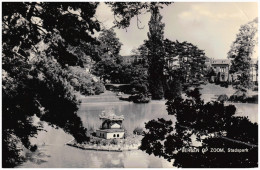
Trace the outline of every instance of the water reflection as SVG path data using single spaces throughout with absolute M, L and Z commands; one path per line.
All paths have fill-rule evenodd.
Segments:
M 155 168 L 172 167 L 172 163 L 165 160 L 146 153 L 140 150 L 136 151 L 112 152 L 88 151 L 74 148 L 63 144 L 67 142 L 73 138 L 61 130 L 52 128 L 45 123 L 45 128 L 49 132 L 40 132 L 37 139 L 32 139 L 32 143 L 40 145 L 38 152 L 42 153 L 40 157 L 37 152 L 30 156 L 29 160 L 19 167 L 26 168 L 26 167 L 39 168 L 80 168 L 84 167 L 95 168 L 148 168 L 150 167 Z M 99 119 L 99 114 L 104 110 L 109 110 L 113 109 L 117 115 L 124 115 L 125 119 L 123 123 L 126 129 L 130 132 L 132 132 L 136 126 L 144 127 L 144 123 L 152 119 L 163 117 L 167 119 L 174 119 L 174 117 L 167 114 L 165 103 L 164 101 L 156 101 L 146 104 L 136 104 L 119 100 L 114 93 L 107 92 L 99 96 L 93 96 L 82 99 L 82 103 L 78 113 L 82 120 L 85 127 L 92 127 L 97 128 L 101 125 L 101 121 Z
M 152 119 L 159 118 L 163 117 L 167 119 L 174 119 L 174 117 L 168 115 L 166 109 L 165 102 L 161 101 L 163 102 L 153 102 L 146 104 L 137 104 L 125 102 L 108 103 L 110 104 L 105 103 L 101 105 L 95 103 L 83 104 L 80 109 L 79 114 L 83 122 L 85 127 L 94 127 L 96 130 L 101 124 L 101 122 L 98 115 L 104 110 L 114 110 L 115 114 L 118 115 L 124 115 L 125 121 L 124 119 L 123 124 L 128 131 L 132 132 L 136 126 L 144 127 L 146 121 L 147 122 Z
M 72 136 L 59 129 L 55 129 L 45 124 L 45 129 L 49 132 L 40 132 L 36 139 L 32 138 L 32 143 L 40 144 L 39 151 L 29 156 L 29 160 L 21 165 L 22 168 L 101 168 L 113 168 L 117 167 L 124 168 L 157 168 L 172 167 L 172 163 L 160 158 L 145 153 L 139 150 L 137 151 L 126 151 L 121 153 L 115 152 L 86 151 L 64 145 L 67 142 L 72 139 Z M 152 119 L 160 118 L 171 119 L 174 123 L 176 118 L 168 115 L 166 110 L 165 101 L 153 101 L 147 104 L 136 104 L 119 100 L 112 92 L 107 92 L 100 96 L 95 96 L 84 98 L 82 98 L 82 103 L 78 113 L 82 120 L 85 127 L 91 127 L 98 128 L 101 124 L 101 122 L 98 115 L 104 110 L 109 110 L 113 109 L 117 115 L 124 115 L 125 119 L 123 123 L 129 132 L 132 132 L 136 126 L 144 127 L 144 123 Z M 235 104 L 238 109 L 237 116 L 249 116 L 250 121 L 257 122 L 257 104 Z M 212 97 L 215 94 L 211 94 Z
M 37 168 L 83 168 L 81 167 L 90 168 L 147 168 L 151 167 L 156 168 L 172 167 L 172 163 L 154 156 L 153 155 L 149 155 L 141 151 L 135 151 L 113 152 L 91 151 L 82 150 L 64 145 L 63 146 L 59 146 L 47 145 L 49 146 L 40 147 L 38 152 L 42 152 L 44 156 L 47 153 L 51 155 L 51 157 L 42 157 L 38 158 L 36 153 L 34 157 L 34 161 L 29 160 L 19 167 L 26 168 L 24 167 Z M 36 160 L 44 160 L 41 162 Z

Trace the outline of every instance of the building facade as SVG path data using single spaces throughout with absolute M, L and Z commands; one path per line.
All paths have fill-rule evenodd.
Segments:
M 216 76 L 212 76 L 211 79 L 214 83 L 216 81 L 223 82 L 232 82 L 233 75 L 229 75 L 231 74 L 229 73 L 231 61 L 228 59 L 213 59 L 209 62 L 211 63 L 211 67 L 214 71 L 216 74 Z
M 99 116 L 102 121 L 102 123 L 101 128 L 96 131 L 96 136 L 101 138 L 108 139 L 119 139 L 124 138 L 125 131 L 124 130 L 122 127 L 122 122 L 124 119 L 124 117 L 122 116 L 118 116 L 114 114 L 106 115 L 103 114 Z

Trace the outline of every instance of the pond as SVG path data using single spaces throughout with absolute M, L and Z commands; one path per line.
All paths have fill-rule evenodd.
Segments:
M 72 139 L 72 136 L 65 133 L 60 129 L 55 129 L 45 124 L 45 129 L 49 132 L 40 132 L 37 139 L 32 139 L 32 142 L 39 144 L 39 151 L 28 156 L 29 160 L 18 167 L 27 168 L 35 167 L 40 168 L 90 168 L 98 167 L 103 168 L 122 167 L 129 168 L 133 167 L 146 168 L 151 167 L 155 168 L 172 167 L 172 163 L 160 158 L 145 153 L 139 150 L 137 151 L 125 151 L 120 153 L 116 152 L 94 151 L 90 151 L 82 150 L 64 145 L 67 142 Z M 162 118 L 162 117 L 168 120 L 170 119 L 175 123 L 175 117 L 168 115 L 166 110 L 165 101 L 155 101 L 145 104 L 136 104 L 124 101 L 120 101 L 114 93 L 108 91 L 100 96 L 94 96 L 82 97 L 82 103 L 78 112 L 78 113 L 82 120 L 85 127 L 98 129 L 102 122 L 99 119 L 99 114 L 104 110 L 113 110 L 118 115 L 124 115 L 125 120 L 123 122 L 124 127 L 126 128 L 128 132 L 132 132 L 135 127 L 144 127 L 146 122 L 152 119 Z M 234 104 L 237 108 L 237 116 L 248 116 L 251 121 L 257 122 L 257 118 L 258 104 Z
M 91 96 L 86 98 L 82 98 L 82 103 L 80 108 L 78 114 L 81 118 L 85 127 L 89 128 L 93 128 L 95 129 L 99 128 L 101 124 L 101 120 L 99 120 L 99 115 L 103 111 L 107 111 L 111 110 L 117 115 L 123 115 L 124 117 L 123 125 L 125 129 L 129 132 L 133 132 L 135 127 L 144 127 L 146 122 L 150 120 L 160 118 L 164 118 L 168 120 L 170 119 L 174 122 L 176 117 L 167 115 L 165 101 L 153 101 L 149 103 L 143 104 L 137 104 L 130 102 L 125 101 L 121 101 L 116 97 L 114 93 L 108 91 L 100 96 Z
M 149 155 L 144 152 L 139 150 L 133 151 L 116 152 L 92 151 L 83 150 L 64 145 L 67 142 L 73 138 L 61 130 L 52 128 L 45 124 L 45 129 L 49 132 L 40 132 L 37 139 L 32 139 L 32 142 L 39 144 L 39 151 L 28 156 L 29 160 L 18 167 L 27 168 L 33 167 L 36 168 L 89 168 L 108 168 L 112 167 L 129 168 L 161 168 L 172 167 L 173 163 L 163 159 L 164 158 L 159 158 L 152 155 Z M 168 120 L 171 119 L 175 121 L 174 117 L 168 115 L 166 110 L 165 101 L 155 101 L 145 104 L 136 104 L 124 101 L 120 101 L 114 93 L 107 91 L 106 93 L 99 96 L 82 97 L 82 103 L 78 113 L 82 120 L 85 127 L 89 128 L 91 127 L 96 129 L 101 125 L 101 121 L 99 119 L 99 115 L 104 110 L 113 110 L 118 115 L 124 115 L 125 120 L 123 122 L 124 127 L 131 133 L 135 127 L 144 127 L 144 123 L 152 119 L 161 118 L 163 117 Z

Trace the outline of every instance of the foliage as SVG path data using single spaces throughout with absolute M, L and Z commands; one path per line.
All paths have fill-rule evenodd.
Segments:
M 216 102 L 216 101 L 205 103 L 200 98 L 199 90 L 197 89 L 187 91 L 187 99 L 177 98 L 167 101 L 167 110 L 169 115 L 173 115 L 177 118 L 175 126 L 171 121 L 167 121 L 163 119 L 153 120 L 149 121 L 145 126 L 146 130 L 142 142 L 140 149 L 149 154 L 153 154 L 156 156 L 163 157 L 169 161 L 174 159 L 174 166 L 181 167 L 240 167 L 257 167 L 257 148 L 250 147 L 258 143 L 258 139 L 257 135 L 258 127 L 257 123 L 250 122 L 247 118 L 234 116 L 236 110 L 235 106 L 231 105 L 225 106 L 223 102 Z M 192 136 L 195 136 L 197 141 L 201 142 L 202 146 L 197 148 L 201 152 L 186 152 L 182 149 L 189 148 L 195 148 L 192 138 Z M 228 148 L 244 148 L 248 149 L 248 152 L 237 154 L 239 153 L 228 152 Z M 227 153 L 209 152 L 211 148 L 224 148 Z M 207 152 L 202 153 L 200 149 L 205 148 L 209 149 Z M 245 145 L 243 142 L 248 143 L 250 146 Z
M 253 103 L 258 104 L 258 95 L 254 95 L 250 97 L 251 96 L 247 96 L 244 94 L 241 95 L 233 94 L 228 100 L 232 102 L 236 102 L 249 103 Z
M 164 91 L 163 87 L 164 77 L 163 73 L 164 67 L 164 54 L 165 54 L 163 41 L 164 37 L 164 28 L 165 24 L 161 23 L 162 17 L 159 12 L 159 6 L 155 6 L 150 9 L 151 11 L 151 18 L 148 24 L 149 26 L 148 39 L 145 43 L 148 50 L 148 63 L 149 67 L 148 68 L 148 72 L 149 90 L 152 95 L 152 99 L 162 99 L 164 96 Z
M 116 139 L 112 139 L 110 142 L 110 144 L 115 145 L 119 144 L 118 143 L 118 140 Z
M 212 76 L 216 76 L 216 73 L 212 67 L 210 67 L 210 68 L 206 70 L 205 76 L 207 77 L 209 82 L 213 81 L 211 79 Z
M 130 85 L 134 88 L 136 93 L 140 93 L 147 94 L 148 92 L 149 83 L 148 82 L 148 75 L 147 68 L 146 68 L 139 64 L 140 65 L 135 65 L 129 66 L 131 71 L 130 74 Z
M 206 58 L 205 53 L 196 46 L 192 44 L 185 41 L 181 43 L 177 41 L 173 42 L 168 39 L 164 40 L 165 52 L 166 63 L 165 64 L 164 73 L 166 81 L 165 90 L 165 99 L 172 99 L 175 97 L 180 97 L 182 91 L 185 91 L 191 87 L 199 85 L 199 81 L 204 81 L 207 74 L 204 70 L 205 70 L 205 62 Z
M 95 81 L 95 77 L 93 77 L 93 75 L 86 73 L 86 72 L 83 68 L 77 67 L 70 67 L 69 69 L 71 72 L 71 74 L 69 74 L 69 78 L 71 82 L 71 84 L 77 92 L 78 91 L 84 95 L 90 95 L 99 94 L 104 92 L 104 85 L 98 81 Z
M 92 54 L 87 47 L 85 51 L 80 47 L 84 46 L 89 47 L 89 45 L 97 43 L 95 38 L 90 34 L 100 30 L 99 22 L 93 19 L 98 3 L 63 3 L 57 2 L 53 3 L 45 2 L 4 2 L 2 16 L 2 36 L 3 40 L 2 49 L 2 66 L 3 70 L 2 74 L 3 108 L 3 167 L 13 167 L 23 159 L 19 151 L 24 147 L 35 151 L 35 146 L 31 146 L 29 138 L 35 136 L 42 127 L 34 124 L 32 116 L 34 115 L 54 126 L 62 128 L 65 131 L 73 135 L 78 142 L 82 142 L 88 139 L 86 135 L 86 129 L 84 128 L 80 119 L 76 114 L 80 103 L 74 94 L 74 89 L 70 83 L 68 66 L 82 66 L 86 60 L 85 56 Z M 20 141 L 23 147 L 19 147 L 15 140 Z
M 114 83 L 121 83 L 124 81 L 121 77 L 123 73 L 122 69 L 125 67 L 122 63 L 123 63 L 123 59 L 122 58 L 119 54 L 122 44 L 116 36 L 116 34 L 113 29 L 108 29 L 110 30 L 102 30 L 101 34 L 99 35 L 98 39 L 100 43 L 99 45 L 95 46 L 95 50 L 97 54 L 97 57 L 95 57 L 95 61 L 97 62 L 94 66 L 93 70 L 93 74 L 94 74 L 98 76 L 105 82 L 108 80 L 112 81 Z M 127 78 L 128 76 L 124 77 Z
M 112 28 L 110 29 L 103 29 L 100 34 L 98 38 L 99 44 L 95 46 L 95 51 L 97 55 L 97 56 L 95 59 L 97 62 L 101 60 L 106 58 L 111 59 L 115 59 L 118 55 L 120 51 L 122 44 L 119 40 L 119 38 L 117 38 L 116 34 Z
M 137 94 L 136 94 L 129 96 L 129 101 L 133 101 L 135 103 L 146 103 L 150 102 L 150 97 L 146 95 L 148 94 L 139 93 Z
M 102 139 L 100 144 L 104 146 L 105 146 L 109 144 L 108 140 L 104 139 Z
M 227 95 L 225 94 L 221 94 L 223 95 L 219 95 L 218 99 L 216 100 L 219 101 L 223 102 L 228 100 L 229 99 Z
M 230 51 L 228 53 L 228 57 L 232 59 L 231 63 L 230 72 L 230 73 L 234 73 L 238 74 L 238 76 L 237 80 L 234 85 L 235 88 L 239 91 L 246 93 L 248 89 L 252 87 L 252 81 L 250 75 L 250 69 L 251 57 L 253 53 L 254 48 L 257 44 L 257 26 L 258 20 L 256 19 L 240 27 L 239 32 L 236 37 L 236 40 L 232 43 Z
M 133 132 L 133 134 L 140 135 L 144 134 L 143 133 L 143 128 L 139 127 L 136 127 Z
M 139 27 L 140 20 L 138 19 L 138 15 L 139 15 L 146 12 L 151 12 L 151 8 L 163 8 L 164 5 L 169 5 L 173 2 L 105 2 L 111 7 L 113 14 L 114 12 L 115 22 L 114 20 L 115 27 L 122 28 L 127 28 L 130 24 L 131 19 L 135 16 L 136 16 L 137 20 L 137 25 L 139 29 L 143 29 Z

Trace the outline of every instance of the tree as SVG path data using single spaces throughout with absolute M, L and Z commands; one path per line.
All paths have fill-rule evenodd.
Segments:
M 166 81 L 165 90 L 165 99 L 171 99 L 174 97 L 180 97 L 182 91 L 186 91 L 191 87 L 196 87 L 200 85 L 200 81 L 205 80 L 206 73 L 205 72 L 205 62 L 206 58 L 205 53 L 196 46 L 192 44 L 185 41 L 181 43 L 177 41 L 171 41 L 168 39 L 164 40 L 165 56 L 165 62 L 164 73 Z
M 98 38 L 98 41 L 101 43 L 95 47 L 98 55 L 100 57 L 95 61 L 99 61 L 105 58 L 117 59 L 115 58 L 118 57 L 122 44 L 119 40 L 119 39 L 116 35 L 116 34 L 112 28 L 110 29 L 103 29 Z
M 86 130 L 77 114 L 78 107 L 80 102 L 76 97 L 74 93 L 76 89 L 71 80 L 70 74 L 75 74 L 68 66 L 82 66 L 87 62 L 85 57 L 89 55 L 95 60 L 98 59 L 97 54 L 93 47 L 99 43 L 93 35 L 96 31 L 100 31 L 100 24 L 94 17 L 98 3 L 87 2 L 81 3 L 65 2 L 67 3 L 55 2 L 4 2 L 2 14 L 2 56 L 3 108 L 3 131 L 2 135 L 3 145 L 3 167 L 13 167 L 20 163 L 24 158 L 20 155 L 21 148 L 18 147 L 20 144 L 33 151 L 37 148 L 30 144 L 29 138 L 35 136 L 39 130 L 44 130 L 39 126 L 33 125 L 33 114 L 53 126 L 62 128 L 65 131 L 73 135 L 78 142 L 82 142 L 87 141 Z M 133 10 L 128 11 L 120 11 L 121 16 L 128 16 Z M 129 17 L 124 18 L 129 22 Z M 126 28 L 127 24 L 123 23 Z
M 149 90 L 148 87 L 149 87 L 148 76 L 148 72 L 147 68 L 143 67 L 143 65 L 139 64 L 137 65 L 133 65 L 130 67 L 131 71 L 130 76 L 130 83 L 131 87 L 135 89 L 136 91 L 136 93 L 141 93 L 147 95 Z
M 245 93 L 247 92 L 247 89 L 251 88 L 253 84 L 250 75 L 250 67 L 251 57 L 253 53 L 254 48 L 257 43 L 257 26 L 258 20 L 256 19 L 240 27 L 239 32 L 236 37 L 236 40 L 232 43 L 230 51 L 228 53 L 228 58 L 232 59 L 231 61 L 230 74 L 234 73 L 238 75 L 237 81 L 234 83 L 234 87 L 239 91 Z
M 151 18 L 149 22 L 149 28 L 148 39 L 145 44 L 146 44 L 148 51 L 148 66 L 149 64 L 148 70 L 149 90 L 152 95 L 153 100 L 154 99 L 162 99 L 164 95 L 164 91 L 163 87 L 164 81 L 164 77 L 163 73 L 164 69 L 164 54 L 165 54 L 163 42 L 164 36 L 164 30 L 163 30 L 165 25 L 161 22 L 162 18 L 162 17 L 159 12 L 159 7 L 157 6 L 153 6 L 155 7 L 151 7 Z
M 86 95 L 91 95 L 103 93 L 105 88 L 103 84 L 102 84 L 97 80 L 96 80 L 94 76 L 88 73 L 86 73 L 85 69 L 84 69 L 80 67 L 69 67 L 69 71 L 72 73 L 68 76 L 71 83 L 71 84 L 75 90 L 80 92 L 81 94 Z
M 76 97 L 74 93 L 75 89 L 71 86 L 68 75 L 71 73 L 67 66 L 83 65 L 84 61 L 84 56 L 76 54 L 68 50 L 84 44 L 95 44 L 96 40 L 91 35 L 96 31 L 100 30 L 98 21 L 92 20 L 98 3 L 53 3 L 41 2 L 43 3 L 31 2 L 21 3 L 3 2 L 2 31 L 3 42 L 2 47 L 2 66 L 3 70 L 2 74 L 3 107 L 2 106 L 3 116 L 3 134 L 2 138 L 3 148 L 3 167 L 13 167 L 20 163 L 24 158 L 20 155 L 21 148 L 19 148 L 20 144 L 25 147 L 33 151 L 37 148 L 30 144 L 29 138 L 35 136 L 39 130 L 43 130 L 42 127 L 33 124 L 33 117 L 34 115 L 54 126 L 62 128 L 66 132 L 72 134 L 79 143 L 88 140 L 86 134 L 86 130 L 77 114 L 78 107 L 80 102 Z M 86 55 L 89 52 L 82 50 Z
M 123 66 L 123 60 L 121 56 L 119 54 L 122 44 L 116 36 L 116 34 L 113 29 L 109 29 L 109 30 L 104 29 L 100 34 L 98 38 L 99 43 L 101 44 L 95 46 L 95 51 L 97 52 L 97 56 L 99 56 L 95 58 L 96 63 L 94 66 L 93 70 L 95 75 L 100 76 L 103 80 L 104 81 L 109 80 L 113 82 L 114 83 L 122 83 L 121 79 L 121 75 L 122 71 L 121 70 Z
M 141 22 L 138 17 L 138 15 L 140 15 L 146 12 L 151 12 L 151 9 L 154 8 L 163 8 L 164 5 L 169 5 L 173 2 L 106 2 L 111 8 L 111 9 L 114 14 L 115 19 L 114 21 L 115 27 L 122 28 L 127 28 L 130 24 L 131 19 L 136 16 L 137 23 L 137 27 L 140 29 L 142 29 L 139 25 L 140 21 Z
M 205 75 L 208 79 L 209 82 L 213 81 L 212 80 L 212 76 L 216 76 L 216 73 L 213 68 L 210 68 L 206 70 L 206 75 Z
M 235 106 L 231 105 L 225 106 L 223 102 L 211 102 L 205 103 L 200 98 L 199 90 L 196 87 L 195 89 L 187 92 L 187 99 L 177 98 L 167 101 L 167 110 L 169 115 L 174 115 L 176 118 L 176 122 L 174 126 L 172 121 L 167 121 L 163 119 L 152 120 L 145 124 L 145 129 L 146 128 L 140 149 L 149 154 L 153 154 L 156 156 L 162 157 L 170 161 L 170 160 L 174 159 L 174 166 L 180 167 L 193 168 L 202 167 L 207 168 L 211 167 L 215 168 L 226 167 L 256 167 L 258 163 L 257 159 L 258 127 L 257 123 L 252 123 L 245 117 L 238 117 L 234 116 L 236 110 Z M 246 149 L 248 152 L 239 153 L 229 152 L 229 148 Z M 223 148 L 225 153 L 221 152 L 212 152 L 211 148 Z M 196 141 L 201 143 L 201 146 L 194 146 L 192 136 L 196 136 Z M 199 150 L 199 152 L 195 152 L 185 151 L 185 149 Z M 208 149 L 203 152 L 202 149 Z

